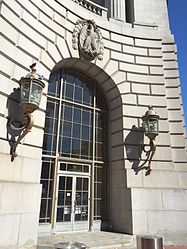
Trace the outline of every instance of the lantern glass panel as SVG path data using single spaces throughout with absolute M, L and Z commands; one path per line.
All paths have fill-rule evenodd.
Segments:
M 25 81 L 21 86 L 21 102 L 25 103 L 23 102 L 29 102 L 30 88 L 30 82 L 29 81 Z
M 40 86 L 37 82 L 33 81 L 32 84 L 32 86 L 30 98 L 30 102 L 33 102 L 39 106 L 41 98 L 43 87 L 42 89 L 41 84 Z
M 145 129 L 145 133 L 149 132 L 149 124 L 148 120 L 147 120 L 143 122 L 144 128 Z
M 149 132 L 153 132 L 157 133 L 158 131 L 158 121 L 156 120 L 149 120 Z

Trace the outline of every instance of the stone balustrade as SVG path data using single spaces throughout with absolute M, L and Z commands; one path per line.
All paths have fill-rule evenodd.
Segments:
M 92 2 L 93 1 L 85 0 L 72 0 L 76 3 L 80 5 L 93 13 L 97 14 L 98 15 L 103 17 L 107 17 L 107 8 L 101 6 Z

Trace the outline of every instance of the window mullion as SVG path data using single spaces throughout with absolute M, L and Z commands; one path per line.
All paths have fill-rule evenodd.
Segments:
M 57 129 L 56 147 L 55 154 L 56 157 L 55 162 L 54 169 L 53 190 L 52 207 L 52 218 L 51 222 L 52 226 L 52 231 L 55 228 L 57 212 L 57 207 L 58 193 L 57 188 L 58 188 L 57 184 L 58 180 L 57 176 L 58 174 L 58 156 L 59 138 L 61 117 L 62 103 L 62 93 L 63 83 L 63 79 L 61 76 L 60 82 L 61 80 L 60 91 L 60 95 L 59 106 L 58 115 L 57 120 L 58 118 Z
M 95 156 L 95 128 L 96 124 L 95 126 L 96 119 L 95 114 L 96 116 L 96 109 L 95 111 L 96 105 L 96 87 L 94 83 L 93 95 L 94 101 L 93 105 L 94 103 L 93 116 L 93 129 L 92 133 L 93 137 L 92 154 L 93 162 L 92 160 L 91 177 L 91 183 L 90 194 L 91 200 L 90 207 L 91 205 L 90 210 L 90 228 L 92 231 L 93 227 L 94 213 L 94 172 L 95 162 L 94 164 Z

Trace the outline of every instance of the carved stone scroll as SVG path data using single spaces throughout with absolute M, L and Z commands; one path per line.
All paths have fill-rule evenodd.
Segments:
M 104 52 L 104 48 L 102 36 L 100 31 L 93 20 L 82 20 L 78 19 L 76 23 L 74 30 L 73 29 L 72 45 L 74 49 L 79 50 L 80 56 L 81 57 L 90 61 L 94 60 L 96 57 L 100 60 L 104 59 L 103 58 Z

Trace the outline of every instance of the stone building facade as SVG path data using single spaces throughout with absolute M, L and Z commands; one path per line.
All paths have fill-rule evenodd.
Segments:
M 56 232 L 90 230 L 104 230 L 132 234 L 157 234 L 163 236 L 166 244 L 187 244 L 187 160 L 183 114 L 177 58 L 176 46 L 169 25 L 166 0 L 113 0 L 109 1 L 65 0 L 0 0 L 1 49 L 0 78 L 0 195 L 0 248 L 36 248 L 37 236 Z M 35 62 L 37 71 L 42 76 L 45 86 L 39 109 L 33 113 L 35 120 L 34 126 L 17 147 L 18 156 L 11 162 L 10 150 L 12 144 L 21 134 L 10 131 L 9 122 L 10 117 L 20 123 L 19 80 L 29 73 L 29 66 Z M 146 176 L 146 170 L 138 170 L 147 157 L 142 145 L 149 144 L 142 127 L 142 117 L 150 104 L 160 117 L 159 126 L 160 132 L 156 139 L 157 148 L 151 164 L 152 172 Z

